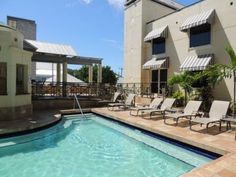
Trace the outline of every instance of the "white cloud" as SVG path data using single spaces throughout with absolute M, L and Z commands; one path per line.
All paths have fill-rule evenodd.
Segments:
M 93 1 L 91 0 L 80 0 L 82 1 L 86 4 L 89 4 Z
M 68 0 L 66 4 L 66 7 L 73 7 L 78 5 L 76 4 L 83 3 L 87 5 L 91 3 L 93 1 L 91 0 Z
M 122 9 L 124 5 L 125 0 L 107 0 L 107 1 L 109 4 L 110 5 L 118 9 Z
M 120 42 L 117 41 L 117 40 L 104 38 L 102 39 L 101 40 L 107 43 L 108 44 L 110 44 L 108 45 L 114 48 L 119 49 L 121 51 L 123 51 L 123 47 L 120 43 Z

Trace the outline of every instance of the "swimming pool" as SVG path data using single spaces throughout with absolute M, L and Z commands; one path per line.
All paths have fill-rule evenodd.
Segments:
M 128 127 L 114 121 L 108 120 L 93 114 L 89 114 L 87 119 L 82 118 L 81 115 L 69 116 L 64 119 L 57 125 L 45 130 L 27 135 L 23 135 L 17 137 L 0 140 L 0 177 L 13 177 L 17 176 L 24 177 L 110 177 L 161 177 L 166 176 L 170 177 L 179 176 L 190 171 L 194 168 L 207 163 L 213 159 L 209 156 L 204 156 L 168 142 L 149 135 L 137 129 Z

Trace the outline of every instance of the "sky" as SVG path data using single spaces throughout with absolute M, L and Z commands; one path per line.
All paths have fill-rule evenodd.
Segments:
M 103 58 L 103 65 L 109 65 L 116 73 L 120 73 L 120 69 L 123 68 L 123 57 L 124 51 L 123 46 L 123 37 L 124 33 L 123 26 L 124 19 L 123 6 L 124 0 L 41 0 L 37 1 L 31 0 L 1 0 L 0 9 L 0 22 L 6 22 L 6 15 L 35 20 L 37 25 L 37 40 L 44 42 L 67 44 L 72 46 L 80 56 L 87 56 Z M 184 5 L 189 5 L 199 0 L 178 0 L 178 2 Z M 75 69 L 75 66 L 69 66 Z

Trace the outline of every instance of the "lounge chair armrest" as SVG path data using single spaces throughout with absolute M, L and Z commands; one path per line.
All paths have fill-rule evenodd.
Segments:
M 136 106 L 140 106 L 145 107 L 149 106 L 149 104 L 140 103 L 136 103 Z
M 165 108 L 164 112 L 168 112 L 173 113 L 178 112 L 176 111 L 178 110 L 174 109 L 168 107 L 166 108 Z
M 198 111 L 193 111 L 193 113 L 192 114 L 196 117 L 201 117 L 199 118 L 203 117 L 206 117 L 206 114 L 209 114 L 207 113 L 202 112 Z

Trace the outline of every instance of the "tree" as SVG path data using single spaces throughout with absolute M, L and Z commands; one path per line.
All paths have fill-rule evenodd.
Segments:
M 236 79 L 236 55 L 232 47 L 230 46 L 226 47 L 225 49 L 227 53 L 230 57 L 231 62 L 229 63 L 231 64 L 227 65 L 220 64 L 216 66 L 216 73 L 217 71 L 219 72 L 221 77 L 227 78 L 231 78 L 233 77 L 234 86 L 233 87 L 234 92 L 233 95 L 233 117 L 235 114 L 235 98 L 236 94 L 235 92 L 236 84 L 235 86 L 236 82 L 235 83 Z
M 177 75 L 172 76 L 168 81 L 168 83 L 171 87 L 172 86 L 176 84 L 180 85 L 184 90 L 185 96 L 184 95 L 185 101 L 185 106 L 187 102 L 187 94 L 191 92 L 192 88 L 192 84 L 193 84 L 195 80 L 192 74 L 192 73 L 185 71 L 187 72 L 183 72 Z
M 116 73 L 112 70 L 110 66 L 103 66 L 102 69 L 102 83 L 116 84 L 116 83 L 118 79 Z M 76 70 L 68 69 L 68 73 L 75 76 L 75 77 L 80 79 L 86 82 L 88 82 L 88 66 L 83 66 L 78 70 Z M 93 65 L 93 82 L 97 82 L 97 70 L 98 68 L 96 64 L 94 67 Z

